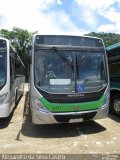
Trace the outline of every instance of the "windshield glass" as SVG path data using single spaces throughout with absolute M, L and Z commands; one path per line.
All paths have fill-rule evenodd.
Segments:
M 0 51 L 0 87 L 2 87 L 5 83 L 6 67 L 6 56 L 5 52 Z
M 35 53 L 35 81 L 35 85 L 41 89 L 47 92 L 54 93 L 74 93 L 93 92 L 98 91 L 103 88 L 107 81 L 106 71 L 104 58 L 104 54 L 101 52 L 91 52 L 76 50 L 65 50 L 48 49 L 44 50 L 36 50 Z

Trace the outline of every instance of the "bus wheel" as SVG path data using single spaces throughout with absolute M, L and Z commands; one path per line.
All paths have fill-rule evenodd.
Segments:
M 118 95 L 114 95 L 111 99 L 111 104 L 110 109 L 112 113 L 118 116 L 120 116 L 120 94 L 116 94 Z

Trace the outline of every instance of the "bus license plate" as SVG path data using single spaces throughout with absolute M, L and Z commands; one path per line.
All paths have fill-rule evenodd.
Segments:
M 70 119 L 69 122 L 70 123 L 83 122 L 83 118 L 78 118 L 80 119 Z

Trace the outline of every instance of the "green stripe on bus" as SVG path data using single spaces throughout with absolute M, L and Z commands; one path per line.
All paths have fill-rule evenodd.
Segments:
M 103 103 L 104 99 L 105 101 L 106 96 L 104 95 L 97 101 L 88 102 L 80 103 L 66 103 L 68 104 L 64 103 L 52 103 L 48 102 L 45 98 L 41 98 L 41 102 L 45 105 L 46 108 L 52 112 L 73 112 L 78 111 L 76 112 L 81 111 L 94 110 L 99 108 Z

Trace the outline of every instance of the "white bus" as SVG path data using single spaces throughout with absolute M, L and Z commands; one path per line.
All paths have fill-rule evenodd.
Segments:
M 32 122 L 35 124 L 42 124 L 65 123 L 70 123 L 79 122 L 87 120 L 92 120 L 106 117 L 108 113 L 109 107 L 109 97 L 110 97 L 108 65 L 106 54 L 103 42 L 101 39 L 97 38 L 82 36 L 77 36 L 39 35 L 38 34 L 33 37 L 31 53 L 30 79 L 30 105 L 32 116 Z
M 16 103 L 20 96 L 23 94 L 24 90 L 24 83 L 25 79 L 24 72 L 24 65 L 21 60 L 19 56 L 16 53 L 13 47 L 11 46 L 10 41 L 4 38 L 0 38 L 0 118 L 3 118 L 8 117 L 15 106 Z

